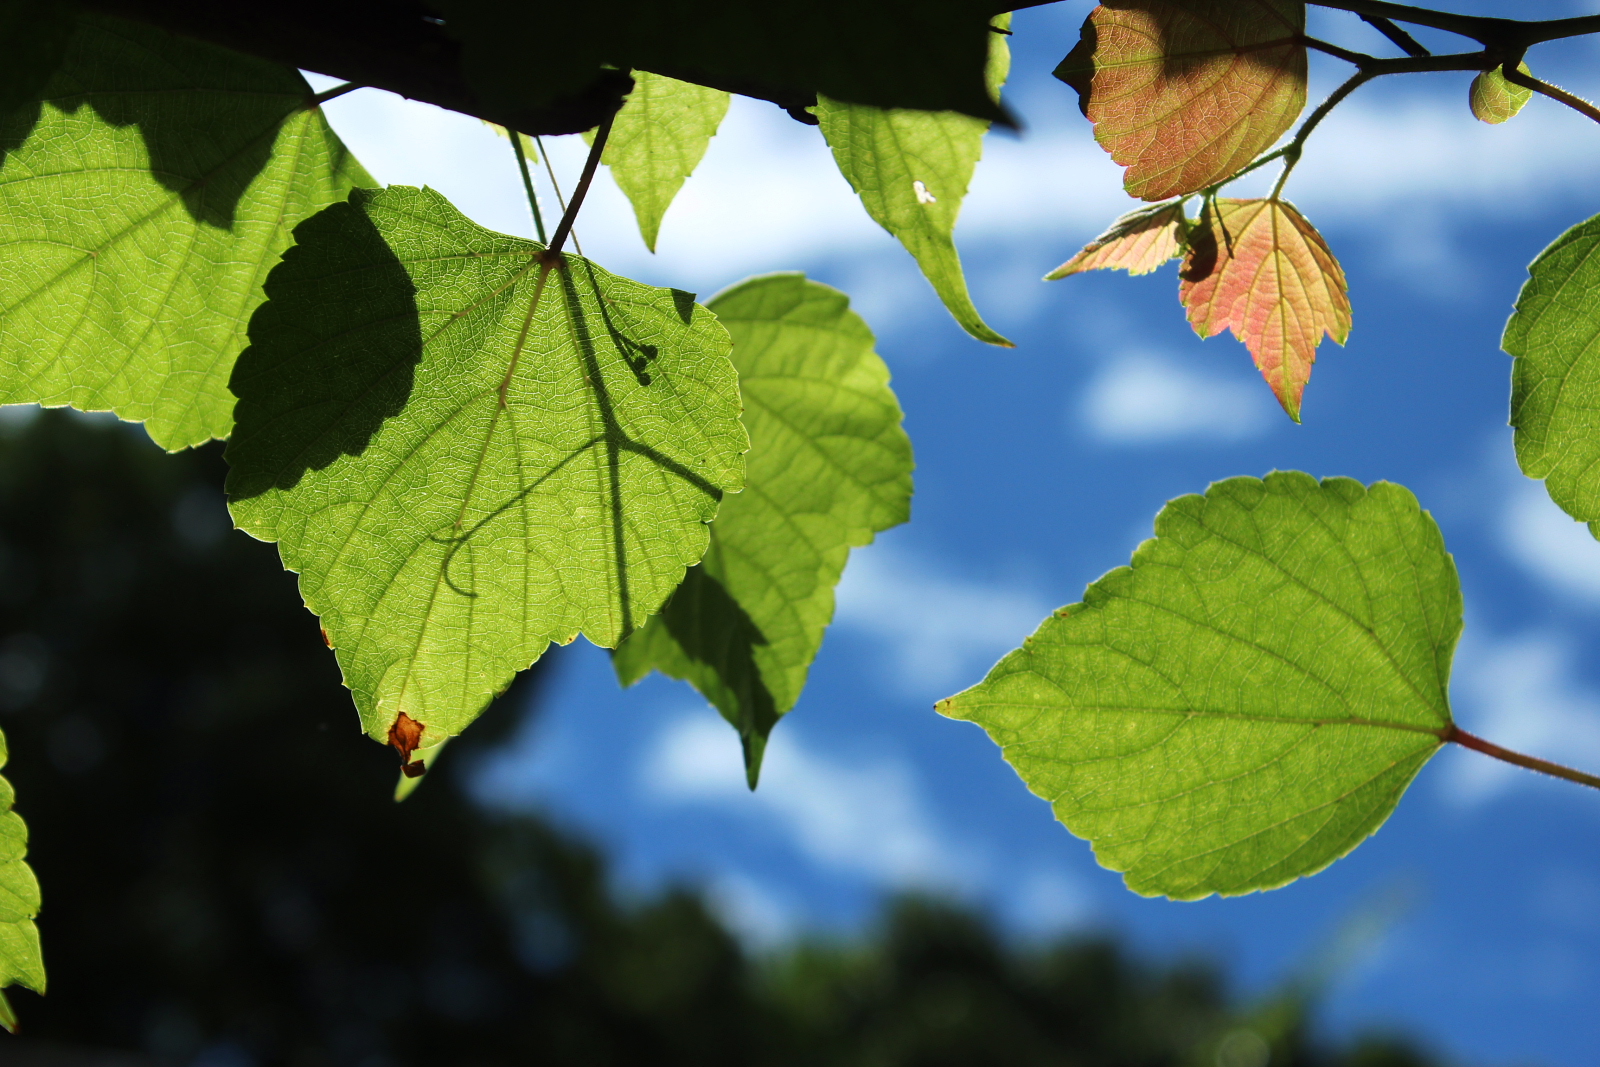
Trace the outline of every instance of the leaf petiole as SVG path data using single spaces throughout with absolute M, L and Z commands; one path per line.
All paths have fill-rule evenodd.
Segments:
M 614 114 L 605 119 L 598 127 L 572 198 L 566 205 L 561 219 L 549 245 L 547 253 L 551 256 L 558 255 L 571 231 L 577 215 L 580 210 L 597 169 L 614 121 Z
M 1508 763 L 1600 790 L 1600 777 L 1506 749 L 1476 736 L 1452 724 L 1441 735 L 1442 741 L 1455 743 Z

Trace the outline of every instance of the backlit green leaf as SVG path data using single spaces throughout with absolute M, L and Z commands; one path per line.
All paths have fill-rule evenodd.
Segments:
M 972 303 L 953 238 L 957 216 L 979 159 L 989 122 L 960 113 L 887 109 L 847 103 L 820 96 L 815 112 L 837 163 L 873 219 L 896 237 L 914 257 L 948 310 L 968 333 L 985 342 L 1010 347 L 1011 343 L 986 325 Z M 1009 70 L 1009 50 L 1002 35 L 994 34 L 988 71 L 990 91 L 997 98 Z M 994 20 L 1001 29 L 1010 23 L 1008 15 Z
M 754 278 L 722 293 L 708 305 L 732 335 L 751 446 L 744 492 L 726 499 L 711 529 L 711 544 L 701 565 L 691 568 L 664 610 L 617 649 L 614 662 L 623 684 L 631 684 L 655 669 L 690 682 L 740 731 L 751 786 L 755 786 L 766 738 L 778 718 L 795 705 L 834 609 L 834 590 L 852 548 L 870 543 L 876 533 L 909 519 L 912 455 L 885 364 L 873 350 L 873 335 L 842 293 L 793 273 Z
M 239 399 L 228 486 L 234 518 L 249 533 L 279 543 L 284 564 L 301 575 L 301 593 L 325 627 L 370 736 L 385 741 L 403 713 L 423 727 L 420 750 L 458 732 L 549 644 L 582 635 L 611 647 L 657 609 L 703 553 L 720 497 L 742 485 L 745 436 L 727 332 L 689 294 L 620 279 L 573 255 L 553 266 L 536 243 L 482 229 L 431 190 L 393 187 L 380 193 L 361 190 L 298 227 L 294 246 L 272 274 L 231 384 Z
M 1280 472 L 1261 480 L 1237 477 L 1168 503 L 1129 567 L 1118 568 L 1088 587 L 1083 602 L 1059 610 L 976 686 L 939 704 L 944 714 L 982 724 L 1033 792 L 1052 802 L 1057 816 L 1137 892 L 1186 899 L 1274 888 L 1327 866 L 1377 830 L 1452 723 L 1446 686 L 1463 615 L 1457 574 L 1434 521 L 1402 486 Z
M 641 71 L 634 73 L 635 87 L 616 117 L 603 154 L 603 162 L 609 166 L 613 177 L 632 203 L 645 245 L 654 252 L 662 218 L 683 184 L 702 159 L 729 106 L 730 95 L 726 92 Z
M 20 816 L 13 810 L 14 792 L 9 782 L 0 777 L 0 989 L 17 983 L 42 994 L 46 989 L 46 978 L 38 932 L 34 922 L 40 908 L 40 889 L 35 875 L 25 860 L 28 831 Z M 16 1018 L 4 996 L 0 993 L 0 1025 L 13 1032 L 16 1028 Z M 4 766 L 8 755 L 5 739 L 0 734 L 0 766 Z
M 55 72 L 36 99 L 0 117 L 0 403 L 37 402 L 113 412 L 126 419 L 144 421 L 156 442 L 173 449 L 229 434 L 233 401 L 226 384 L 252 312 L 262 299 L 261 283 L 289 241 L 294 224 L 369 180 L 328 127 L 320 111 L 306 110 L 311 90 L 293 70 L 123 20 L 82 13 Z M 6 64 L 31 42 L 0 40 L 0 68 Z
M 1532 90 L 1509 81 L 1498 66 L 1490 70 L 1481 72 L 1474 78 L 1469 88 L 1469 105 L 1474 117 L 1488 124 L 1500 124 L 1517 115 L 1534 94 Z M 1526 63 L 1518 63 L 1518 70 L 1525 75 L 1532 75 Z
M 1572 517 L 1589 523 L 1591 531 L 1600 537 L 1600 215 L 1569 229 L 1533 262 L 1501 344 L 1513 356 L 1511 418 L 1518 464 L 1526 475 L 1544 480 L 1551 498 Z

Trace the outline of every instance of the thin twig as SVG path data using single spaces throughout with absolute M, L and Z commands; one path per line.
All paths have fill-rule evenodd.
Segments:
M 1561 88 L 1524 73 L 1517 69 L 1517 61 L 1507 60 L 1500 70 L 1506 80 L 1562 103 L 1595 121 L 1600 123 L 1600 108 Z
M 508 132 L 531 210 L 538 238 L 541 243 L 547 243 L 544 224 L 533 181 L 526 160 L 526 155 L 521 142 L 522 134 L 512 128 Z
M 1307 36 L 1302 38 L 1302 43 L 1307 47 L 1330 55 L 1343 60 L 1359 67 L 1378 61 L 1376 57 L 1363 53 L 1357 52 Z
M 1278 200 L 1289 176 L 1299 162 L 1305 141 L 1320 122 L 1340 103 L 1363 84 L 1378 76 L 1366 69 L 1358 69 L 1317 107 L 1301 126 L 1290 143 L 1281 150 L 1285 165 L 1268 199 Z
M 1454 742 L 1502 761 L 1590 787 L 1600 789 L 1600 777 L 1572 769 L 1544 760 L 1508 750 L 1451 725 L 1441 736 L 1445 742 Z
M 1361 20 L 1371 26 L 1408 55 L 1415 58 L 1432 54 L 1406 31 L 1391 20 L 1385 17 L 1359 13 Z
M 558 255 L 571 231 L 596 172 L 615 117 L 607 116 L 597 129 L 572 199 L 565 207 L 562 217 L 548 247 L 548 254 L 552 257 Z
M 309 107 L 315 109 L 330 101 L 355 90 L 364 87 L 360 82 L 346 82 L 312 96 Z

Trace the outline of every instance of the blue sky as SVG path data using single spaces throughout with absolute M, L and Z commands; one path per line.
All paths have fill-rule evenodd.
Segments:
M 932 702 L 975 682 L 1046 615 L 1131 554 L 1164 501 L 1225 477 L 1283 468 L 1407 484 L 1440 521 L 1466 587 L 1467 624 L 1451 692 L 1463 726 L 1511 747 L 1600 770 L 1600 546 L 1515 470 L 1506 418 L 1510 365 L 1497 340 L 1530 258 L 1568 226 L 1600 211 L 1600 128 L 1542 99 L 1502 128 L 1477 124 L 1466 110 L 1466 74 L 1396 78 L 1364 88 L 1319 130 L 1286 193 L 1326 235 L 1350 277 L 1356 327 L 1346 348 L 1323 345 L 1298 427 L 1281 414 L 1241 346 L 1228 337 L 1200 342 L 1184 323 L 1171 266 L 1151 277 L 1091 276 L 1044 284 L 1037 280 L 1131 204 L 1066 88 L 1048 77 L 1089 5 L 1069 2 L 1018 15 L 1012 103 L 1028 124 L 1024 137 L 991 136 L 958 232 L 979 309 L 1019 346 L 1007 352 L 966 339 L 943 312 L 903 251 L 864 215 L 815 132 L 768 105 L 741 99 L 665 221 L 657 256 L 645 252 L 621 194 L 603 177 L 577 228 L 586 253 L 615 272 L 709 294 L 752 273 L 796 268 L 846 291 L 879 335 L 918 455 L 914 520 L 854 554 L 807 695 L 774 734 L 760 791 L 744 790 L 735 735 L 687 686 L 654 677 L 623 693 L 603 652 L 581 642 L 563 651 L 541 715 L 480 781 L 491 804 L 539 809 L 599 840 L 612 852 L 622 887 L 643 892 L 675 878 L 701 885 L 753 945 L 775 944 L 801 930 L 851 931 L 870 919 L 886 891 L 944 891 L 986 908 L 1018 936 L 1113 928 L 1150 953 L 1213 952 L 1253 991 L 1315 966 L 1363 916 L 1387 914 L 1335 970 L 1324 1018 L 1333 1032 L 1391 1024 L 1473 1064 L 1592 1064 L 1600 1033 L 1592 992 L 1600 975 L 1600 797 L 1456 749 L 1437 756 L 1381 832 L 1327 872 L 1270 894 L 1183 904 L 1134 897 L 1030 795 L 979 729 L 937 717 Z M 334 124 L 381 181 L 435 186 L 481 224 L 518 234 L 532 229 L 508 145 L 476 121 L 365 89 L 329 105 Z M 1594 44 L 1574 41 L 1534 55 L 1534 70 L 1592 97 Z M 1316 13 L 1312 32 L 1359 48 L 1384 44 L 1350 15 Z M 1561 17 L 1583 9 L 1554 3 L 1455 5 L 1491 13 Z M 584 151 L 576 137 L 550 145 L 557 171 L 570 186 Z M 1314 58 L 1313 97 L 1336 82 L 1341 64 Z

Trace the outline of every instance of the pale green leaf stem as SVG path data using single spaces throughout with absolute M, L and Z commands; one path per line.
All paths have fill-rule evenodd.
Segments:
M 40 909 L 40 888 L 33 871 L 26 861 L 28 830 L 20 816 L 13 810 L 14 790 L 6 779 L 0 777 L 0 988 L 18 984 L 42 994 L 46 991 L 46 977 L 38 932 L 34 920 Z M 16 1031 L 16 1015 L 4 996 L 0 992 L 0 1025 L 10 1031 Z M 7 761 L 7 748 L 4 736 L 0 734 L 0 768 Z
M 615 118 L 602 159 L 633 206 L 640 232 L 647 247 L 654 253 L 662 219 L 687 178 L 699 164 L 728 109 L 731 96 L 727 92 L 642 71 L 634 71 L 634 88 Z
M 647 286 L 611 275 L 578 256 L 546 257 L 540 244 L 482 229 L 431 190 L 393 187 L 380 193 L 361 190 L 298 227 L 294 246 L 274 271 L 231 385 L 239 397 L 237 429 L 228 449 L 230 507 L 241 528 L 278 545 L 311 610 L 321 616 L 369 735 L 383 741 L 402 711 L 425 726 L 420 751 L 463 729 L 550 641 L 567 642 L 579 633 L 612 647 L 659 607 L 703 553 L 721 495 L 742 486 L 745 437 L 727 331 L 690 294 Z
M 730 332 L 751 441 L 744 492 L 726 499 L 711 529 L 711 544 L 701 565 L 690 569 L 664 610 L 619 647 L 613 659 L 620 679 L 630 685 L 654 669 L 688 681 L 711 701 L 740 733 L 750 785 L 756 783 L 766 739 L 778 718 L 795 706 L 834 610 L 834 590 L 852 548 L 870 543 L 876 533 L 909 519 L 913 455 L 885 364 L 873 349 L 873 335 L 842 293 L 793 273 L 752 278 L 715 297 L 708 305 Z
M 373 184 L 309 102 L 312 92 L 298 72 L 124 20 L 82 13 L 41 99 L 0 117 L 0 403 L 35 402 L 114 412 L 124 419 L 145 421 L 154 441 L 173 450 L 230 433 L 233 402 L 226 384 L 267 273 L 289 243 L 293 225 L 362 184 Z
M 841 171 L 857 193 L 870 216 L 905 245 L 953 318 L 971 335 L 990 344 L 1011 347 L 1011 343 L 987 325 L 976 310 L 967 287 L 953 235 L 959 211 L 979 159 L 989 122 L 959 113 L 888 109 L 851 104 L 820 96 L 814 112 Z M 988 74 L 991 94 L 997 99 L 1009 69 L 1009 51 L 1002 34 L 993 34 Z M 994 20 L 1000 29 L 1009 25 L 1009 15 Z
M 1237 477 L 1168 503 L 1131 561 L 1089 586 L 1083 602 L 1059 610 L 978 685 L 939 704 L 940 712 L 981 724 L 1027 784 L 1137 892 L 1186 899 L 1270 889 L 1319 870 L 1357 846 L 1383 823 L 1418 770 L 1453 733 L 1447 678 L 1463 615 L 1457 574 L 1434 521 L 1402 486 L 1280 472 L 1261 480 Z
M 1568 230 L 1535 259 L 1503 336 L 1502 347 L 1513 357 L 1511 415 L 1517 459 L 1524 474 L 1544 481 L 1551 498 L 1567 513 L 1590 524 L 1590 531 L 1600 537 L 1600 219 L 1598 215 Z

